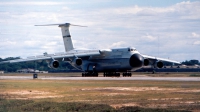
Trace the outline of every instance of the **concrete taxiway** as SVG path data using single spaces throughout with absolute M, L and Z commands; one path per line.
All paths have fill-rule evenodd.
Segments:
M 39 77 L 35 80 L 39 79 L 42 80 L 131 80 L 136 81 L 136 80 L 153 81 L 200 81 L 200 77 L 154 77 L 144 76 L 140 76 L 124 77 L 61 77 L 45 76 L 37 76 Z M 34 78 L 31 76 L 0 76 L 0 80 L 31 80 Z

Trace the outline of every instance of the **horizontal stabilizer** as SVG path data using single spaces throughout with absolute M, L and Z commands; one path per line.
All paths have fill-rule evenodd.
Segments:
M 82 27 L 86 27 L 88 26 L 76 25 L 68 23 L 63 23 L 65 24 L 51 24 L 39 25 L 34 25 L 37 26 L 53 26 L 57 25 L 62 26 L 68 26 L 66 27 L 73 26 L 77 26 Z

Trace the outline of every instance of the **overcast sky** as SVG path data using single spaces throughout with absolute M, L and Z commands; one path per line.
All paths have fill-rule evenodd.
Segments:
M 107 48 L 126 47 L 132 46 L 136 48 L 140 53 L 165 58 L 167 58 L 179 61 L 183 61 L 192 59 L 196 59 L 200 60 L 200 0 L 44 0 L 0 0 L 0 58 L 11 57 L 18 57 L 16 56 L 24 57 L 43 54 L 45 52 L 51 53 L 64 52 L 64 47 L 60 28 L 56 26 L 42 27 L 36 27 L 35 24 L 47 24 L 64 23 L 68 22 L 73 24 L 84 25 L 89 27 L 69 27 L 75 48 L 103 49 Z

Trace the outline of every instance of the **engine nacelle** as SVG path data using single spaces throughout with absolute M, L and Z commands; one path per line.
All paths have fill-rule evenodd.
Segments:
M 164 62 L 158 61 L 155 63 L 155 67 L 158 68 L 162 68 L 164 66 L 163 63 Z
M 72 65 L 78 66 L 82 65 L 82 59 L 80 58 L 75 58 L 74 60 L 73 58 Z
M 50 62 L 49 65 L 50 68 L 58 68 L 59 66 L 59 62 L 56 60 L 54 60 Z
M 130 66 L 134 68 L 139 68 L 143 66 L 143 63 L 144 59 L 141 55 L 136 53 L 137 54 L 134 54 L 130 57 L 129 62 Z
M 148 59 L 144 59 L 144 66 L 148 66 L 150 62 L 149 61 Z

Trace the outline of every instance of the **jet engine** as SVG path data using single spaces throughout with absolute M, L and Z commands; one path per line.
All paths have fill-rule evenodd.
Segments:
M 82 59 L 80 58 L 75 58 L 74 60 L 73 58 L 72 65 L 78 66 L 82 65 Z
M 144 59 L 144 66 L 148 66 L 150 62 L 149 61 L 148 59 Z
M 142 67 L 143 65 L 144 58 L 139 54 L 133 54 L 130 58 L 129 63 L 131 67 L 136 68 Z
M 157 61 L 154 66 L 157 68 L 162 68 L 163 66 L 163 62 L 159 61 Z
M 59 66 L 59 62 L 57 60 L 53 60 L 49 63 L 49 67 L 52 68 L 58 68 Z

